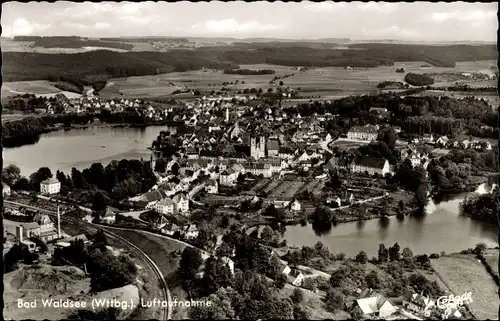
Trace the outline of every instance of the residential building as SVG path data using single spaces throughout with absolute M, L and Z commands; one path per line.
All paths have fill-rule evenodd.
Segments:
M 389 163 L 387 159 L 374 157 L 370 156 L 362 156 L 355 159 L 351 166 L 351 171 L 355 173 L 363 173 L 368 172 L 369 175 L 380 174 L 378 175 L 385 176 L 386 173 L 391 173 L 391 168 Z
M 342 202 L 341 203 L 341 198 L 337 196 L 333 196 L 335 197 L 327 198 L 326 200 L 326 204 L 335 207 L 340 207 Z
M 116 214 L 120 213 L 119 212 L 119 210 L 110 206 L 107 206 L 106 211 L 105 211 L 103 216 L 101 219 L 102 222 L 110 224 L 115 223 L 116 219 Z
M 165 198 L 165 199 L 158 201 L 154 206 L 155 211 L 156 211 L 161 214 L 173 214 L 175 209 L 175 205 L 173 201 L 169 198 Z
M 194 224 L 190 224 L 186 229 L 184 232 L 184 236 L 188 239 L 193 239 L 197 237 L 199 233 L 198 229 L 197 228 Z
M 267 156 L 272 157 L 276 157 L 278 156 L 279 148 L 279 144 L 278 140 L 274 139 L 270 139 L 267 143 Z
M 53 178 L 50 178 L 45 180 L 40 183 L 40 192 L 43 194 L 57 194 L 59 193 L 61 188 L 61 184 L 58 180 Z
M 372 107 L 369 110 L 370 113 L 376 113 L 374 114 L 378 115 L 379 119 L 383 119 L 388 117 L 390 114 L 386 108 Z
M 304 281 L 304 276 L 299 270 L 295 269 L 291 271 L 287 276 L 288 281 L 293 285 L 299 287 L 301 286 L 303 281 Z
M 413 293 L 403 301 L 403 307 L 410 311 L 426 317 L 431 317 L 432 308 L 436 305 L 435 301 L 427 297 L 420 294 Z
M 41 240 L 45 241 L 50 241 L 58 238 L 58 231 L 49 216 L 45 214 L 41 214 L 40 213 L 36 214 L 33 220 L 38 226 L 39 227 L 37 233 Z
M 292 159 L 294 156 L 294 151 L 290 148 L 284 147 L 280 147 L 278 151 L 278 157 L 282 159 Z
M 447 146 L 449 142 L 449 138 L 446 136 L 442 136 L 438 138 L 435 143 L 435 146 L 440 147 L 445 147 Z
M 376 317 L 383 318 L 388 317 L 395 313 L 398 309 L 385 297 L 377 293 L 370 291 L 369 296 L 361 298 L 356 300 L 356 305 L 362 312 L 366 317 Z
M 220 181 L 220 184 L 226 186 L 232 186 L 236 181 L 239 174 L 232 168 L 228 168 L 220 173 L 219 177 Z
M 189 201 L 187 197 L 183 194 L 182 193 L 174 196 L 172 200 L 175 205 L 176 210 L 179 212 L 180 212 L 184 213 L 189 211 Z
M 2 183 L 2 194 L 5 198 L 5 196 L 10 196 L 11 192 L 11 190 L 10 186 L 3 182 Z
M 296 200 L 293 201 L 290 205 L 290 209 L 293 211 L 301 211 L 301 205 L 300 201 L 296 199 Z
M 245 170 L 256 176 L 262 175 L 265 177 L 270 177 L 272 176 L 271 165 L 266 163 L 250 163 L 252 164 L 248 164 L 245 166 Z
M 347 135 L 348 139 L 361 140 L 370 141 L 374 141 L 377 139 L 378 133 L 378 128 L 374 126 L 355 126 L 349 130 Z
M 205 188 L 206 192 L 210 194 L 217 194 L 218 192 L 218 184 L 216 180 L 212 179 L 211 179 L 206 183 Z

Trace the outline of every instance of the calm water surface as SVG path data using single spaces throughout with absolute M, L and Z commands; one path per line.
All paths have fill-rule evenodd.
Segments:
M 494 225 L 476 221 L 459 215 L 459 204 L 468 194 L 464 193 L 455 196 L 449 200 L 435 204 L 432 200 L 426 208 L 427 213 L 422 217 L 406 217 L 402 222 L 393 216 L 387 220 L 373 220 L 339 224 L 326 233 L 315 232 L 311 225 L 303 226 L 288 226 L 284 236 L 290 246 L 314 245 L 317 241 L 321 241 L 334 253 L 342 252 L 349 256 L 353 256 L 363 249 L 370 257 L 377 254 L 379 244 L 383 243 L 387 246 L 398 242 L 401 248 L 408 247 L 416 254 L 427 254 L 445 252 L 455 252 L 474 246 L 478 243 L 483 242 L 492 247 L 498 246 L 497 241 L 498 229 Z M 485 193 L 491 189 L 482 184 L 475 193 Z
M 84 129 L 74 129 L 67 131 L 63 130 L 42 135 L 38 143 L 14 148 L 3 149 L 4 165 L 14 164 L 20 167 L 22 175 L 28 176 L 43 166 L 50 167 L 54 174 L 57 169 L 69 174 L 73 166 L 80 170 L 89 167 L 92 163 L 100 162 L 105 166 L 113 160 L 149 158 L 151 153 L 148 149 L 161 130 L 175 130 L 169 126 L 150 126 L 145 128 L 124 128 L 92 127 Z

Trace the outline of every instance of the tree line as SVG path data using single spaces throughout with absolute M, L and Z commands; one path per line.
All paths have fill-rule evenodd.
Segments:
M 246 69 L 224 69 L 224 74 L 244 75 L 260 75 L 275 74 L 275 70 L 267 69 L 254 70 Z
M 55 126 L 60 123 L 66 127 L 73 125 L 85 125 L 93 121 L 97 118 L 102 122 L 112 124 L 150 125 L 155 123 L 153 121 L 138 113 L 131 109 L 118 113 L 112 113 L 108 111 L 103 111 L 99 113 L 66 114 L 49 115 L 38 117 L 28 117 L 13 121 L 5 122 L 2 127 L 2 138 L 4 147 L 15 147 L 35 143 L 38 141 L 40 135 L 60 128 Z M 41 102 L 37 98 L 35 102 Z M 25 105 L 17 105 L 20 106 L 27 106 Z
M 71 199 L 79 204 L 90 204 L 95 211 L 103 211 L 107 205 L 115 205 L 124 199 L 143 193 L 148 192 L 156 183 L 156 178 L 151 168 L 149 162 L 144 162 L 140 160 L 124 160 L 112 161 L 105 167 L 100 163 L 95 163 L 82 171 L 72 167 L 71 173 L 66 174 L 57 170 L 55 177 L 61 184 L 61 189 L 60 194 Z M 20 169 L 14 165 L 9 165 L 4 170 L 2 174 L 2 180 L 9 185 L 15 190 L 40 191 L 40 183 L 46 179 L 54 177 L 50 169 L 46 167 L 42 167 L 28 177 L 21 176 Z

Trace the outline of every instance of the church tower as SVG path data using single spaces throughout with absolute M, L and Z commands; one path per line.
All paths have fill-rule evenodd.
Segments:
M 259 151 L 260 153 L 260 157 L 263 158 L 266 156 L 265 149 L 265 142 L 266 144 L 265 136 L 261 136 L 259 141 L 260 145 Z
M 229 110 L 226 106 L 226 122 L 229 122 Z
M 259 150 L 257 148 L 256 138 L 252 136 L 250 139 L 251 145 L 250 143 L 251 151 L 251 157 L 252 157 L 257 160 L 259 157 Z
M 153 152 L 152 150 L 150 158 L 151 169 L 154 173 L 155 165 L 155 160 L 153 156 Z

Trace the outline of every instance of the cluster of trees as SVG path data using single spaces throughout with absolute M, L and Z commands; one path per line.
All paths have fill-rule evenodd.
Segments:
M 450 160 L 457 164 L 466 163 L 470 164 L 471 170 L 473 175 L 478 175 L 482 171 L 487 171 L 494 172 L 498 170 L 499 150 L 498 145 L 495 145 L 492 150 L 487 150 L 480 152 L 473 149 L 467 149 L 463 150 L 459 149 L 452 149 L 449 153 L 442 158 Z
M 111 251 L 106 248 L 107 242 L 106 236 L 102 231 L 98 231 L 94 238 L 94 242 L 92 246 L 86 246 L 82 240 L 72 241 L 69 247 L 56 249 L 54 253 L 52 265 L 65 265 L 70 264 L 82 268 L 86 267 L 91 276 L 91 287 L 92 291 L 101 291 L 121 287 L 131 283 L 135 281 L 138 271 L 137 267 L 131 258 L 127 255 L 121 255 L 117 257 Z
M 434 84 L 434 79 L 426 75 L 413 73 L 409 73 L 405 75 L 405 82 L 406 82 L 411 85 L 416 86 L 423 86 L 430 85 Z
M 496 59 L 497 54 L 495 46 L 444 46 L 440 47 L 426 46 L 400 45 L 390 44 L 386 45 L 376 44 L 355 44 L 350 47 L 361 48 L 365 50 L 352 50 L 318 49 L 299 46 L 287 47 L 272 47 L 261 45 L 252 50 L 230 46 L 204 47 L 193 50 L 179 50 L 164 52 L 127 52 L 121 53 L 103 50 L 74 54 L 49 54 L 14 52 L 8 52 L 3 54 L 3 76 L 5 81 L 42 80 L 50 76 L 68 76 L 86 81 L 88 86 L 94 82 L 106 80 L 110 78 L 149 75 L 174 71 L 183 71 L 205 69 L 235 69 L 241 64 L 275 64 L 289 66 L 312 66 L 323 67 L 330 66 L 375 67 L 385 65 L 394 65 L 394 61 L 426 61 L 437 66 L 455 66 L 455 61 L 465 61 L 477 59 L 486 60 Z M 95 46 L 124 46 L 123 42 L 108 42 L 98 40 Z M 62 44 L 57 40 L 48 40 L 44 38 L 36 41 Z M 89 40 L 83 42 L 75 39 L 62 42 L 77 41 L 79 47 L 81 43 L 90 44 Z
M 58 101 L 55 97 L 50 97 L 50 98 L 42 96 L 38 97 L 33 94 L 25 94 L 23 95 L 18 95 L 13 97 L 9 99 L 8 103 L 3 106 L 5 108 L 10 110 L 27 111 L 32 112 L 36 109 L 46 109 L 47 107 L 46 103 L 51 103 L 52 105 Z
M 277 291 L 284 286 L 283 279 L 280 274 L 276 260 L 270 259 L 270 251 L 264 248 L 250 238 L 233 229 L 230 233 L 226 234 L 223 239 L 223 244 L 218 250 L 217 256 L 212 256 L 203 262 L 200 251 L 188 247 L 183 251 L 179 267 L 179 272 L 183 278 L 193 298 L 201 298 L 212 302 L 211 307 L 201 306 L 193 308 L 190 312 L 190 317 L 194 319 L 260 318 L 289 319 L 293 318 L 295 310 L 294 302 L 300 302 L 300 295 L 293 296 L 293 300 L 289 299 L 278 299 Z M 233 258 L 236 267 L 233 275 L 222 257 L 230 257 L 234 249 L 237 253 Z M 261 274 L 267 275 L 278 281 L 268 282 Z M 195 277 L 203 265 L 203 276 Z
M 447 157 L 444 157 L 440 159 L 433 159 L 428 166 L 427 171 L 428 171 L 430 180 L 437 190 L 441 191 L 452 190 L 461 190 L 468 186 L 472 172 L 471 163 L 456 163 Z
M 17 120 L 9 121 L 2 124 L 2 138 L 4 147 L 15 147 L 27 144 L 32 144 L 37 142 L 40 135 L 57 129 L 56 125 L 61 124 L 67 127 L 75 124 L 84 125 L 93 121 L 97 118 L 102 122 L 114 124 L 121 124 L 144 125 L 153 124 L 153 122 L 144 116 L 132 110 L 127 110 L 120 113 L 112 113 L 108 111 L 103 111 L 99 113 L 69 114 L 48 115 L 39 117 L 28 117 Z
M 234 63 L 217 59 L 215 54 L 208 55 L 204 52 L 199 50 L 192 51 L 188 50 L 170 51 L 165 53 L 149 52 L 127 52 L 121 53 L 103 50 L 96 51 L 73 54 L 52 54 L 9 52 L 3 56 L 3 75 L 5 81 L 44 80 L 50 77 L 68 77 L 82 81 L 86 85 L 90 86 L 111 78 L 150 75 L 175 71 L 180 72 L 205 68 L 216 69 L 235 68 Z
M 323 243 L 318 241 L 313 247 L 305 246 L 304 245 L 300 251 L 289 251 L 283 256 L 283 260 L 287 261 L 290 266 L 309 265 L 313 259 L 319 259 L 323 261 L 323 265 L 328 265 L 328 261 L 343 261 L 346 257 L 344 253 L 340 253 L 336 255 L 332 254 L 328 249 Z
M 152 188 L 157 181 L 150 167 L 149 162 L 143 162 L 139 160 L 125 160 L 113 161 L 105 167 L 100 163 L 94 163 L 88 168 L 80 171 L 73 167 L 71 173 L 67 175 L 58 170 L 55 177 L 61 184 L 61 195 L 67 195 L 71 192 L 70 196 L 80 203 L 91 203 L 94 210 L 101 211 L 114 201 L 116 202 L 135 195 L 146 192 Z M 19 168 L 14 165 L 10 165 L 2 172 L 2 178 L 16 190 L 30 190 L 39 191 L 40 182 L 54 176 L 48 167 L 43 167 L 30 175 L 28 179 L 21 176 Z M 87 198 L 82 196 L 87 194 Z
M 113 42 L 98 40 L 83 40 L 79 38 L 69 38 L 47 37 L 43 37 L 35 41 L 33 45 L 34 47 L 53 48 L 75 48 L 92 47 L 109 48 L 127 50 L 133 50 L 133 46 L 134 45 L 120 42 Z
M 388 87 L 391 89 L 401 89 L 408 88 L 402 82 L 392 81 L 386 81 L 379 83 L 377 86 L 377 88 L 382 89 L 384 89 Z
M 479 195 L 473 195 L 466 197 L 460 205 L 460 210 L 461 214 L 475 219 L 495 224 L 499 224 L 499 219 L 498 214 L 500 210 L 500 194 L 498 186 L 492 193 L 490 193 Z
M 224 69 L 224 74 L 244 75 L 260 75 L 275 74 L 275 70 L 267 69 L 258 70 L 242 69 Z
M 419 209 L 423 209 L 427 205 L 428 201 L 427 195 L 430 187 L 430 183 L 427 177 L 427 173 L 425 169 L 421 166 L 413 167 L 410 160 L 406 160 L 399 165 L 395 174 L 392 178 L 391 182 L 395 183 L 401 187 L 406 190 L 414 193 L 414 200 L 415 204 Z
M 468 98 L 461 100 L 455 98 L 426 96 L 420 97 L 403 97 L 391 94 L 383 94 L 376 96 L 348 97 L 330 102 L 323 103 L 317 102 L 304 104 L 288 109 L 287 113 L 294 114 L 299 111 L 304 116 L 309 116 L 315 113 L 322 114 L 326 112 L 333 114 L 339 114 L 342 118 L 350 120 L 350 126 L 381 123 L 381 120 L 368 111 L 373 106 L 385 108 L 392 114 L 388 121 L 390 125 L 399 126 L 408 133 L 421 135 L 425 133 L 433 133 L 437 135 L 448 135 L 452 136 L 464 132 L 468 132 L 474 135 L 484 137 L 498 137 L 497 125 L 498 113 L 483 99 Z M 495 130 L 488 129 L 482 126 L 489 126 Z
M 27 264 L 31 264 L 38 259 L 38 255 L 35 253 L 31 253 L 26 245 L 22 244 L 14 244 L 10 249 L 4 256 L 4 262 L 5 272 L 10 272 L 16 270 L 19 262 Z
M 187 44 L 191 42 L 186 38 L 181 38 L 159 37 L 151 37 L 131 38 L 121 37 L 115 38 L 111 37 L 109 38 L 100 38 L 101 41 L 123 42 L 131 42 L 142 43 L 155 42 L 176 43 L 182 43 Z

